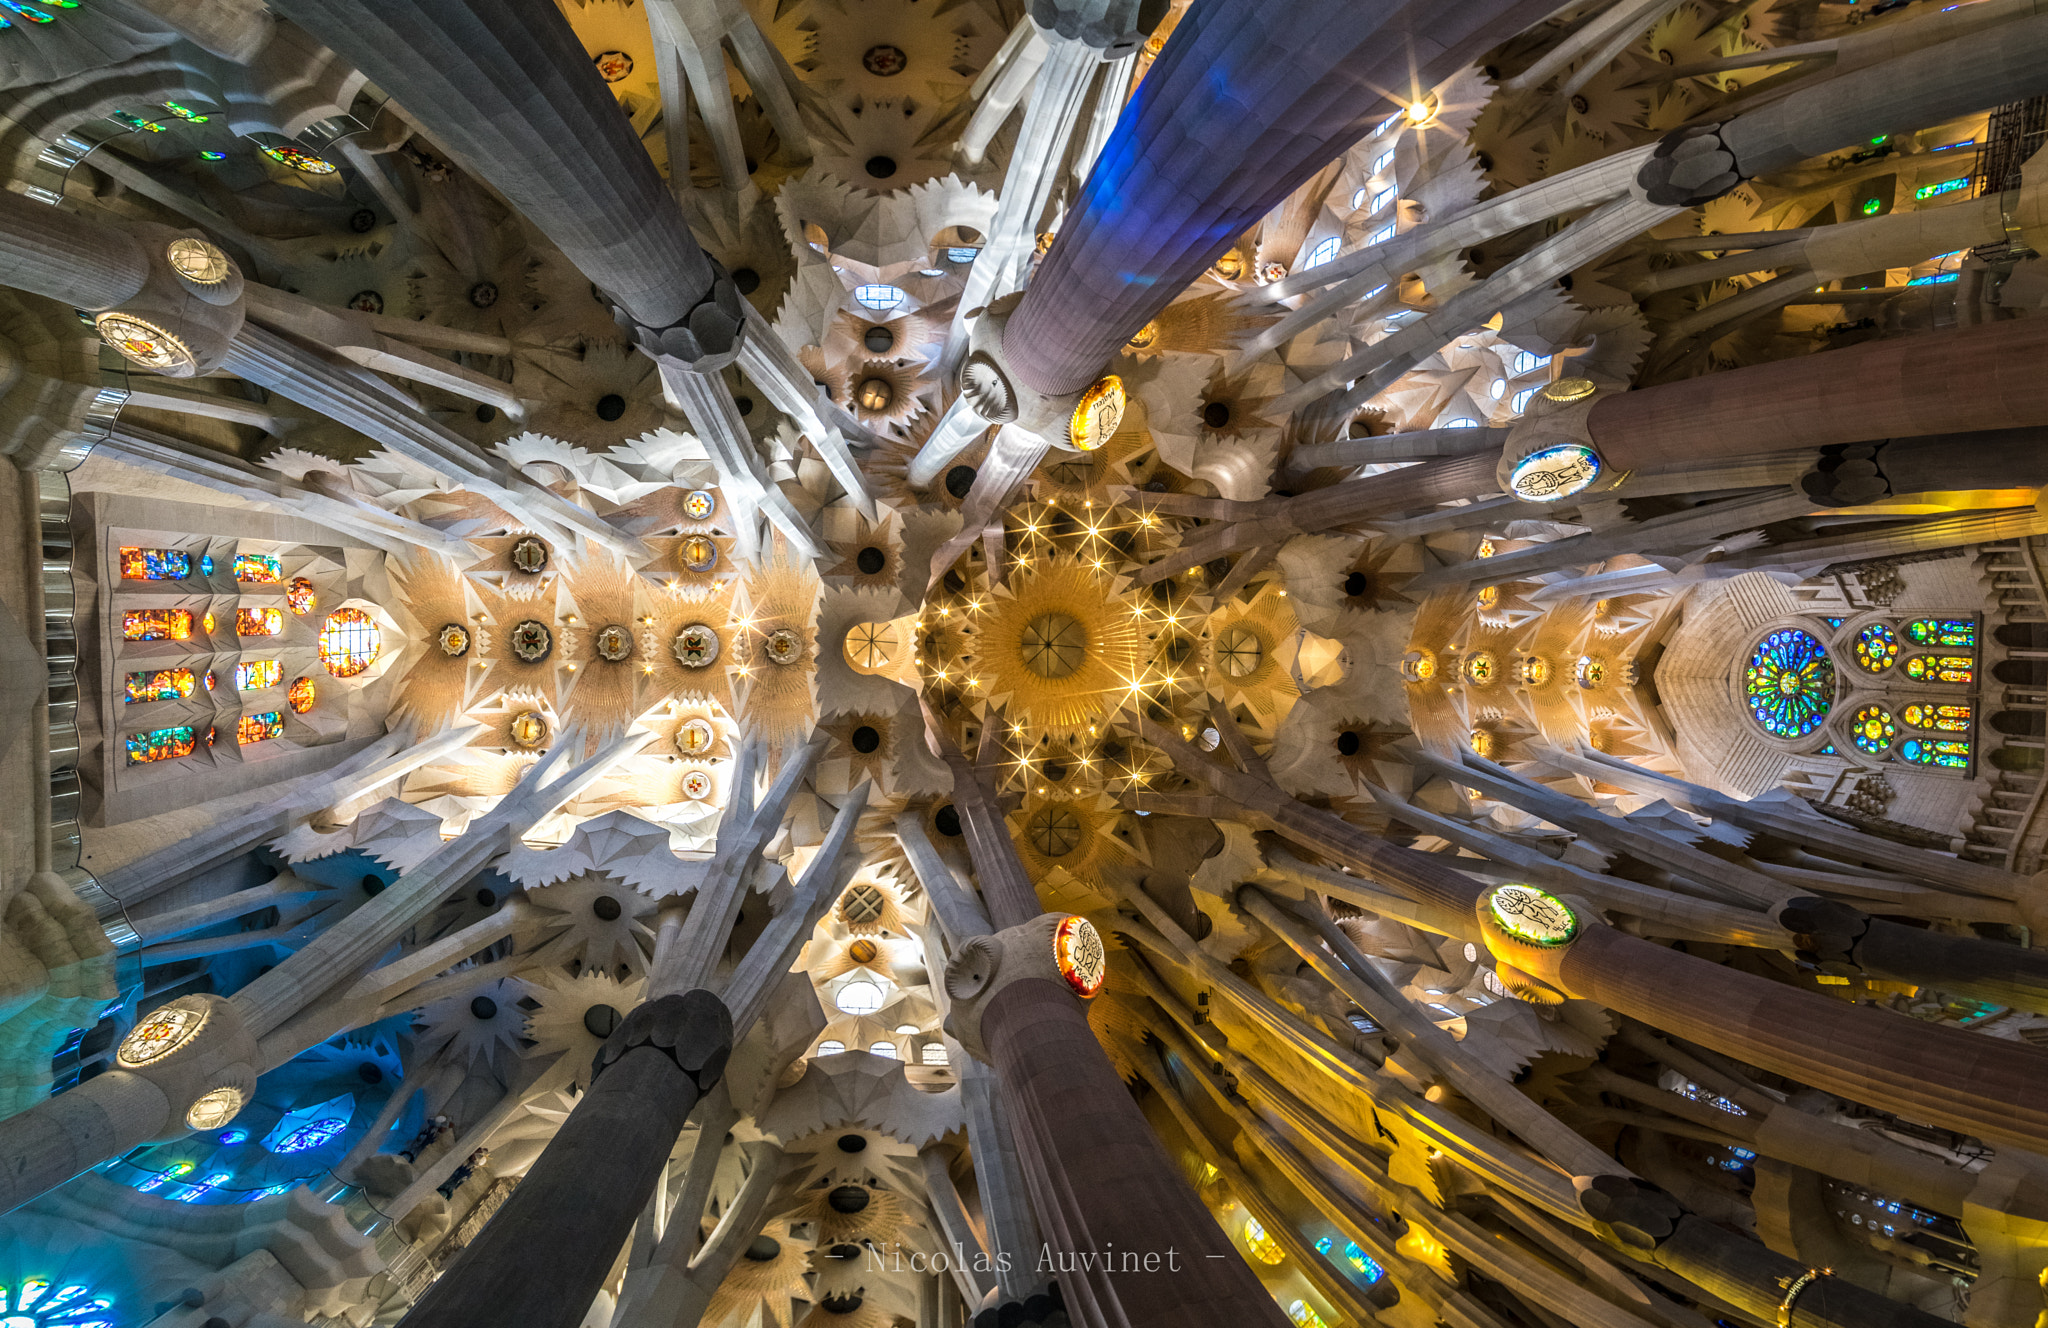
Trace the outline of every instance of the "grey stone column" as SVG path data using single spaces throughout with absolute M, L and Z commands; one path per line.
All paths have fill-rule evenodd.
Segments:
M 423 128 L 499 191 L 644 328 L 664 329 L 683 322 L 711 290 L 715 271 L 684 223 L 649 157 L 553 0 L 282 0 L 275 7 L 368 75 Z
M 499 1328 L 513 1306 L 520 1322 L 536 1328 L 577 1328 L 661 1175 L 662 1166 L 697 1100 L 719 1081 L 731 1049 L 732 1023 L 721 1001 L 700 989 L 638 1006 L 597 1053 L 591 1087 L 508 1201 L 401 1322 L 411 1328 Z

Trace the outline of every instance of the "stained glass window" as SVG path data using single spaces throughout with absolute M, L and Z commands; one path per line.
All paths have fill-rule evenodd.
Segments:
M 1965 649 L 1975 649 L 1977 642 L 1977 628 L 1974 621 L 1966 619 L 1920 619 L 1907 624 L 1905 629 L 1908 639 L 1915 645 Z
M 195 690 L 196 680 L 193 671 L 186 667 L 148 672 L 133 672 L 126 675 L 124 687 L 124 704 L 182 699 L 191 696 Z
M 1347 1241 L 1342 1256 L 1345 1263 L 1369 1282 L 1376 1282 L 1384 1276 L 1384 1270 L 1378 1262 L 1370 1257 L 1354 1242 Z M 1325 1235 L 1316 1242 L 1316 1249 L 1326 1255 L 1334 1255 L 1334 1239 Z
M 335 173 L 337 168 L 330 162 L 289 144 L 261 147 L 260 151 L 273 160 L 306 174 L 327 175 Z
M 281 560 L 274 555 L 258 553 L 238 553 L 233 560 L 234 577 L 239 582 L 262 584 L 274 584 L 283 581 Z
M 0 1283 L 0 1315 L 11 1328 L 112 1328 L 114 1321 L 107 1313 L 113 1303 L 108 1299 L 89 1297 L 90 1287 L 75 1282 L 52 1292 L 51 1282 L 40 1277 L 22 1280 L 17 1289 Z M 156 1178 L 160 1185 L 166 1172 Z M 188 1173 L 192 1165 L 182 1164 Z
M 353 677 L 367 670 L 377 659 L 381 650 L 381 633 L 376 623 L 363 610 L 344 608 L 328 616 L 319 638 L 318 648 L 321 661 L 331 675 L 338 677 Z
M 315 608 L 315 596 L 313 583 L 307 578 L 299 577 L 292 580 L 287 590 L 287 605 L 294 615 L 305 615 Z
M 1919 729 L 1952 732 L 1968 732 L 1973 709 L 1968 705 L 1957 704 L 1937 705 L 1916 703 L 1903 708 L 1902 717 L 1907 726 Z
M 1912 680 L 1921 681 L 1968 684 L 1974 680 L 1974 659 L 1968 656 L 1917 655 L 1908 659 L 1905 665 L 1906 674 Z
M 1745 695 L 1756 721 L 1773 735 L 1790 738 L 1803 737 L 1818 728 L 1824 721 L 1835 691 L 1835 670 L 1820 641 L 1804 630 L 1788 628 L 1771 632 L 1755 648 L 1744 674 Z
M 308 1151 L 323 1146 L 341 1134 L 347 1128 L 347 1120 L 329 1117 L 301 1125 L 282 1138 L 270 1145 L 274 1152 L 285 1154 Z
M 1855 659 L 1860 668 L 1872 673 L 1878 673 L 1890 668 L 1897 658 L 1900 648 L 1896 633 L 1888 626 L 1880 623 L 1868 626 L 1860 631 L 1855 641 Z
M 1899 753 L 1906 761 L 1916 764 L 1966 770 L 1970 765 L 1971 745 L 1967 740 L 1911 738 L 1900 744 Z
M 127 764 L 131 766 L 173 759 L 189 755 L 195 750 L 196 742 L 195 730 L 188 725 L 153 730 L 129 735 L 125 741 Z
M 241 691 L 260 690 L 278 686 L 281 676 L 280 663 L 276 660 L 246 661 L 235 666 L 236 690 Z
M 124 579 L 147 580 L 180 580 L 192 576 L 192 560 L 188 554 L 179 550 L 156 549 L 123 546 L 120 550 L 121 575 Z
M 312 709 L 316 698 L 316 688 L 313 679 L 309 677 L 301 677 L 294 680 L 289 687 L 287 697 L 290 708 L 296 713 L 304 714 Z
M 274 608 L 252 609 L 243 608 L 236 611 L 236 631 L 238 636 L 274 636 L 281 633 L 283 625 L 283 615 L 281 610 Z
M 189 610 L 179 609 L 130 610 L 123 615 L 124 640 L 131 641 L 185 640 L 191 637 L 193 629 L 193 615 Z
M 1896 720 L 1889 710 L 1880 705 L 1865 706 L 1856 713 L 1851 728 L 1852 741 L 1859 750 L 1872 755 L 1880 755 L 1888 751 L 1897 733 Z
M 1249 1253 L 1261 1262 L 1270 1265 L 1277 1265 L 1285 1259 L 1284 1252 L 1263 1225 L 1254 1218 L 1248 1216 L 1242 1233 L 1245 1246 Z
M 1300 1328 L 1327 1328 L 1327 1322 L 1311 1307 L 1302 1300 L 1298 1299 L 1291 1303 L 1287 1312 L 1291 1321 Z
M 272 711 L 241 716 L 237 725 L 237 742 L 243 745 L 269 740 L 281 736 L 284 730 L 281 712 Z

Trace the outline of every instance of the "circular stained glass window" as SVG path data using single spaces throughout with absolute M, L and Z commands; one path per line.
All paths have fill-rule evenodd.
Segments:
M 1865 706 L 1857 712 L 1851 726 L 1852 741 L 1858 750 L 1873 755 L 1881 755 L 1888 751 L 1897 734 L 1896 720 L 1888 709 L 1880 705 Z
M 376 661 L 381 651 L 381 631 L 373 619 L 364 611 L 345 607 L 328 616 L 318 639 L 318 653 L 321 661 L 331 675 L 343 678 L 361 675 Z
M 1879 673 L 1889 668 L 1897 659 L 1901 647 L 1896 635 L 1890 627 L 1879 623 L 1865 627 L 1856 638 L 1854 650 L 1857 665 L 1870 673 Z
M 1835 696 L 1835 669 L 1820 641 L 1810 633 L 1793 627 L 1770 632 L 1754 649 L 1744 673 L 1744 693 L 1755 720 L 1771 734 L 1786 738 L 1804 737 L 1820 727 Z

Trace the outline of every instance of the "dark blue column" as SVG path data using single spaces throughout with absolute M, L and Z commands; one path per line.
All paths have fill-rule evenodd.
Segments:
M 1005 334 L 1007 366 L 1026 386 L 1050 396 L 1079 390 L 1095 380 L 1122 346 L 1259 219 L 1314 173 L 1384 120 L 1489 48 L 1556 9 L 1551 0 L 1226 0 L 1196 0 L 1130 101 Z

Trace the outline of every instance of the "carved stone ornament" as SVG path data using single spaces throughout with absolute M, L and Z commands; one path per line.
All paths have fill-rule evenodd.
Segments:
M 719 998 L 707 990 L 697 989 L 681 995 L 667 995 L 634 1008 L 594 1055 L 592 1069 L 593 1083 L 614 1063 L 643 1046 L 665 1056 L 703 1092 L 708 1092 L 719 1080 L 731 1051 L 733 1028 L 730 1012 Z
M 1081 997 L 1083 989 L 1099 990 L 1106 970 L 1100 937 L 1086 920 L 1067 913 L 1047 913 L 1003 932 L 971 938 L 958 949 L 946 967 L 944 982 L 953 1006 L 944 1026 L 969 1054 L 986 1063 L 991 1059 L 981 1036 L 981 1017 L 997 993 L 1014 982 L 1035 977 Z

